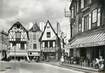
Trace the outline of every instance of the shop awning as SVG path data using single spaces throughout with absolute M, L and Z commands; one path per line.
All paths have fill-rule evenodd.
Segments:
M 105 33 L 99 33 L 97 34 L 91 35 L 84 37 L 77 38 L 74 42 L 71 43 L 71 45 L 69 45 L 69 48 L 73 48 L 86 47 L 99 46 L 105 45 Z

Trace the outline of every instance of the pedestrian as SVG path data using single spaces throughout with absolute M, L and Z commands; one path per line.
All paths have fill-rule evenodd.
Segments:
M 96 57 L 95 68 L 99 68 L 99 59 L 97 58 Z
M 64 62 L 64 56 L 62 54 L 60 61 L 61 64 L 65 63 Z
M 100 62 L 99 69 L 99 71 L 103 71 L 104 69 L 104 63 L 102 62 Z
M 99 62 L 104 62 L 104 58 L 103 60 L 102 56 L 99 56 Z

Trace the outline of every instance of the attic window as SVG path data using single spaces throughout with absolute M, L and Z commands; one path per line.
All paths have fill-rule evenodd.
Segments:
M 50 28 L 50 26 L 47 26 L 47 28 Z
M 47 32 L 47 38 L 50 38 L 51 37 L 51 33 L 49 32 Z

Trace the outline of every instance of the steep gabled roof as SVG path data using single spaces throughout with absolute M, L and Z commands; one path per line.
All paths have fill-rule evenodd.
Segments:
M 29 39 L 29 37 L 27 29 L 18 21 L 12 25 L 12 27 L 8 30 L 8 34 L 9 33 L 11 29 L 15 26 L 18 27 L 19 26 L 23 28 L 21 29 L 24 29 L 26 31 L 28 39 Z
M 28 30 L 34 32 L 41 31 L 37 23 L 35 23 L 32 27 L 32 28 Z
M 26 31 L 27 31 L 25 27 L 23 27 L 23 26 L 18 20 L 17 22 L 12 25 L 12 27 L 7 31 L 9 32 L 14 26 L 18 26 L 17 27 L 19 26 L 21 27 Z
M 44 31 L 43 31 L 39 40 L 40 42 L 42 38 L 44 33 L 47 26 L 47 24 L 49 24 L 51 28 L 57 37 L 58 38 L 59 38 L 57 34 L 53 28 L 49 20 L 48 19 L 44 28 Z

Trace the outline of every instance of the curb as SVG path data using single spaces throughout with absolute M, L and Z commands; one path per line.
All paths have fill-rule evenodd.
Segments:
M 97 69 L 93 69 L 84 67 L 79 67 L 73 66 L 69 64 L 69 65 L 64 63 L 64 64 L 55 63 L 47 62 L 45 63 L 53 65 L 60 67 L 62 67 L 75 70 L 84 72 L 89 73 L 95 73 L 96 72 L 97 73 L 99 71 Z M 59 64 L 59 65 L 58 66 L 58 64 Z

